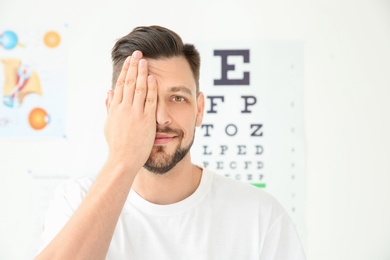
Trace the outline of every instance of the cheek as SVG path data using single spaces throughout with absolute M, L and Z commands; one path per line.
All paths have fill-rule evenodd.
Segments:
M 171 114 L 174 119 L 174 124 L 179 128 L 184 131 L 184 136 L 186 139 L 188 135 L 192 138 L 195 127 L 196 127 L 197 115 L 196 111 L 182 109 L 177 111 L 176 111 Z
M 189 122 L 194 123 L 196 120 L 197 115 L 197 111 L 192 108 L 192 107 L 184 105 L 179 105 L 175 106 L 172 106 L 169 110 L 170 115 L 174 118 L 177 123 L 184 126 L 184 125 L 188 125 L 191 123 Z

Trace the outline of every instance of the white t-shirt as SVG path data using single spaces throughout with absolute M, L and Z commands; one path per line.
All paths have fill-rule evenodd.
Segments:
M 248 260 L 252 259 L 273 260 L 304 260 L 305 258 L 300 240 L 288 215 L 272 197 L 263 191 L 250 185 L 221 176 L 204 169 L 199 187 L 192 195 L 180 202 L 168 205 L 158 205 L 150 203 L 131 190 L 117 224 L 106 259 L 113 260 L 129 259 L 156 260 L 194 259 L 199 260 Z M 44 242 L 42 248 L 47 245 L 78 208 L 94 180 L 84 178 L 66 183 L 59 188 L 47 214 L 43 236 Z

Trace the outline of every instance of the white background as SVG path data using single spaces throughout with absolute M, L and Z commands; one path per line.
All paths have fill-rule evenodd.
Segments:
M 0 259 L 28 259 L 30 253 L 26 250 L 32 242 L 29 236 L 30 219 L 32 179 L 36 180 L 41 175 L 51 175 L 47 170 L 55 166 L 58 174 L 62 173 L 77 176 L 86 172 L 94 173 L 102 165 L 105 155 L 98 150 L 106 150 L 101 130 L 104 123 L 104 105 L 105 91 L 109 88 L 111 74 L 110 50 L 115 40 L 137 25 L 159 24 L 171 28 L 179 33 L 186 42 L 216 40 L 228 36 L 233 40 L 278 39 L 297 40 L 305 42 L 305 110 L 307 203 L 306 216 L 307 239 L 306 248 L 308 259 L 356 260 L 371 259 L 390 260 L 390 135 L 390 2 L 385 0 L 359 1 L 346 0 L 342 1 L 260 1 L 239 0 L 231 1 L 130 1 L 57 1 L 42 0 L 38 1 L 0 0 L 0 31 L 14 25 L 39 26 L 58 26 L 68 22 L 69 32 L 67 119 L 67 139 L 49 139 L 37 140 L 9 138 L 0 140 Z

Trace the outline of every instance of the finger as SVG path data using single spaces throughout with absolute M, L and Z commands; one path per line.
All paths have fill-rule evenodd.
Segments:
M 157 98 L 157 84 L 156 80 L 153 75 L 149 75 L 147 79 L 147 95 L 145 101 L 145 106 L 144 110 L 145 114 L 150 114 L 154 115 L 156 114 Z
M 129 68 L 126 75 L 124 86 L 123 101 L 129 104 L 133 104 L 134 93 L 136 86 L 137 79 L 138 75 L 138 72 L 139 62 L 142 57 L 142 52 L 138 51 L 134 51 L 131 57 L 130 61 Z
M 138 73 L 135 89 L 134 94 L 133 109 L 138 112 L 143 112 L 144 110 L 145 100 L 147 89 L 147 76 L 148 71 L 147 64 L 147 60 L 143 59 L 139 60 Z
M 116 103 L 118 103 L 122 102 L 123 94 L 123 89 L 126 76 L 129 66 L 130 57 L 127 57 L 123 64 L 122 69 L 119 76 L 118 77 L 115 87 L 114 92 L 113 102 Z
M 108 113 L 110 110 L 111 104 L 113 99 L 114 93 L 112 90 L 109 90 L 107 93 L 106 105 L 107 111 Z

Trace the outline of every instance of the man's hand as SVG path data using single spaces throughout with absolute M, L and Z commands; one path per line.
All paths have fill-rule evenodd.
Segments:
M 148 75 L 148 65 L 146 60 L 142 58 L 142 53 L 136 50 L 132 55 L 125 60 L 122 70 L 119 76 L 115 87 L 115 91 L 109 91 L 107 103 L 108 115 L 105 127 L 105 136 L 109 146 L 109 160 L 113 163 L 119 163 L 128 167 L 137 172 L 144 164 L 147 160 L 152 150 L 156 132 L 156 119 L 157 91 L 156 80 L 152 75 Z
M 157 98 L 156 79 L 152 76 L 148 76 L 148 65 L 141 52 L 137 51 L 125 61 L 116 85 L 115 92 L 110 92 L 107 101 L 108 116 L 105 128 L 105 133 L 110 151 L 109 158 L 79 207 L 59 232 L 35 259 L 105 259 L 118 219 L 132 185 L 134 178 L 149 156 L 153 145 L 156 133 L 156 121 L 155 117 Z

